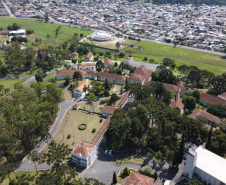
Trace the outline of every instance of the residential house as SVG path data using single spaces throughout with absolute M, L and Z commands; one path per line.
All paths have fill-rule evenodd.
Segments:
M 103 72 L 99 74 L 101 75 L 100 76 L 99 80 L 104 82 L 106 78 L 107 79 L 108 79 L 110 80 L 116 84 L 121 85 L 123 85 L 126 79 L 126 77 L 121 75 L 119 75 L 108 73 Z
M 132 57 L 128 57 L 124 58 L 124 61 L 123 62 L 127 63 L 132 62 L 134 58 Z
M 199 101 L 201 105 L 202 103 L 202 105 L 207 107 L 208 106 L 212 104 L 219 104 L 226 105 L 226 102 L 223 100 L 218 98 L 206 93 L 202 92 L 200 92 L 200 97 Z
M 198 116 L 202 116 L 206 118 L 207 118 L 208 124 L 213 126 L 215 127 L 219 126 L 216 124 L 219 124 L 221 121 L 222 120 L 218 117 L 211 114 L 207 112 L 205 111 L 207 110 L 202 110 L 197 108 L 196 110 L 191 113 L 188 117 L 194 119 L 198 118 L 196 117 Z
M 173 110 L 176 106 L 177 107 L 180 109 L 182 115 L 183 111 L 184 105 L 180 100 L 180 97 L 181 93 L 180 95 L 181 89 L 179 86 L 178 89 L 176 93 L 176 96 L 175 101 L 173 101 L 170 105 L 170 106 Z
M 74 148 L 72 152 L 72 162 L 80 166 L 87 168 L 94 160 L 96 156 L 97 150 L 96 145 L 92 143 L 84 141 L 79 142 Z
M 102 117 L 108 118 L 109 116 L 113 115 L 114 112 L 117 108 L 118 110 L 118 107 L 106 106 L 105 106 L 102 111 Z
M 85 97 L 85 94 L 89 93 L 87 92 L 88 91 L 84 92 L 84 87 L 89 87 L 89 82 L 86 81 L 86 82 L 81 83 L 80 85 L 73 90 L 73 97 L 77 98 L 83 96 Z
M 132 171 L 129 177 L 127 177 L 126 181 L 122 184 L 125 185 L 153 185 L 154 183 L 154 179 L 150 177 L 140 174 L 136 172 Z
M 57 81 L 58 80 L 64 80 L 67 75 L 69 76 L 69 79 L 73 79 L 73 76 L 76 71 L 79 71 L 82 75 L 83 76 L 87 73 L 82 70 L 60 70 L 62 71 L 58 71 L 55 77 Z
M 85 62 L 87 63 L 83 63 L 79 64 L 79 65 L 78 69 L 81 70 L 94 70 L 95 72 L 96 69 L 95 64 L 97 63 L 93 62 Z
M 133 74 L 131 75 L 130 76 L 128 79 L 130 83 L 139 83 L 143 85 L 146 85 L 149 80 L 150 82 L 152 71 L 148 69 L 143 65 L 141 66 L 135 70 Z
M 104 64 L 105 68 L 109 68 L 110 65 L 113 65 L 113 63 L 111 59 L 106 58 L 104 61 Z
M 0 41 L 0 47 L 2 47 L 6 45 L 6 42 L 4 41 Z
M 92 61 L 93 59 L 93 53 L 89 52 L 84 58 L 84 61 Z

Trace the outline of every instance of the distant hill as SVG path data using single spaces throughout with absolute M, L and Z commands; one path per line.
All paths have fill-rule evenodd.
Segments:
M 165 4 L 167 3 L 176 4 L 180 3 L 178 4 L 189 4 L 200 5 L 204 4 L 209 5 L 226 5 L 226 0 L 153 0 L 153 3 L 156 4 Z

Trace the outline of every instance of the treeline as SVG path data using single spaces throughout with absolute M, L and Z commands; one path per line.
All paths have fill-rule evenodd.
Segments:
M 56 115 L 58 111 L 58 102 L 62 102 L 63 93 L 61 88 L 60 90 L 56 84 L 49 84 L 47 87 L 47 94 L 39 97 L 38 93 L 40 89 L 35 87 L 39 86 L 26 87 L 19 83 L 16 83 L 14 89 L 15 89 L 10 95 L 10 99 L 2 98 L 0 102 L 0 161 L 2 161 L 0 164 L 0 177 L 3 177 L 11 172 L 15 166 L 17 166 L 24 156 L 37 144 L 39 140 L 43 138 L 48 137 L 48 127 L 53 123 L 53 119 Z
M 170 99 L 170 94 L 164 87 L 162 83 L 156 82 L 158 83 L 152 83 L 151 86 L 143 86 L 136 84 L 130 84 L 131 95 L 135 98 L 135 102 L 126 103 L 125 108 L 116 110 L 111 119 L 111 122 L 105 135 L 107 143 L 107 147 L 117 150 L 126 150 L 136 148 L 140 148 L 149 147 L 155 151 L 161 156 L 165 156 L 168 162 L 173 166 L 181 163 L 184 152 L 184 145 L 186 140 L 192 139 L 202 143 L 206 141 L 209 131 L 205 124 L 207 123 L 202 119 L 195 120 L 180 114 L 179 108 L 172 109 L 169 107 Z M 212 143 L 210 149 L 218 154 L 222 155 L 224 150 L 226 153 L 226 140 L 220 139 L 225 137 L 224 132 L 220 130 L 216 131 L 213 131 Z M 218 131 L 222 134 L 221 137 L 217 135 Z

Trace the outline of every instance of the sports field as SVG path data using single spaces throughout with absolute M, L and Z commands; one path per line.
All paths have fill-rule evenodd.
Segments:
M 93 32 L 77 28 L 66 26 L 61 25 L 58 24 L 46 23 L 35 20 L 23 19 L 1 18 L 0 19 L 0 28 L 6 29 L 8 25 L 12 25 L 13 23 L 17 23 L 21 25 L 21 29 L 30 29 L 34 30 L 34 34 L 29 35 L 27 36 L 28 40 L 27 46 L 31 46 L 33 42 L 34 44 L 36 38 L 42 40 L 42 45 L 48 44 L 54 45 L 68 40 L 71 39 L 75 32 L 79 35 L 82 33 L 84 34 L 84 37 Z M 55 38 L 55 33 L 56 29 L 60 26 L 61 26 L 59 33 L 57 38 Z M 51 38 L 47 38 L 47 35 L 51 36 L 49 37 Z
M 146 57 L 149 59 L 153 59 L 157 62 L 160 63 L 163 59 L 167 57 L 175 60 L 176 63 L 180 65 L 185 64 L 190 65 L 194 65 L 202 69 L 205 69 L 212 72 L 216 74 L 221 74 L 226 71 L 226 59 L 222 59 L 221 56 L 190 50 L 177 47 L 175 49 L 173 46 L 169 46 L 161 44 L 158 44 L 146 41 L 143 41 L 139 43 L 134 45 L 144 49 L 134 48 L 128 48 L 124 50 L 127 55 L 131 55 L 134 57 L 138 58 L 142 58 Z

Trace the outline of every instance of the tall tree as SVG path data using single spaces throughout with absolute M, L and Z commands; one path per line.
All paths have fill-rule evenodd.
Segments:
M 82 74 L 78 71 L 75 71 L 74 75 L 73 76 L 73 80 L 77 80 L 78 81 L 83 79 L 83 78 Z
M 113 182 L 113 184 L 117 184 L 117 177 L 115 172 L 114 171 L 113 178 L 112 184 Z
M 206 149 L 210 150 L 211 146 L 211 142 L 212 132 L 212 125 L 211 128 L 208 134 L 208 137 L 207 142 L 205 146 Z
M 99 59 L 96 63 L 96 69 L 99 73 L 104 67 L 104 63 L 100 60 Z

